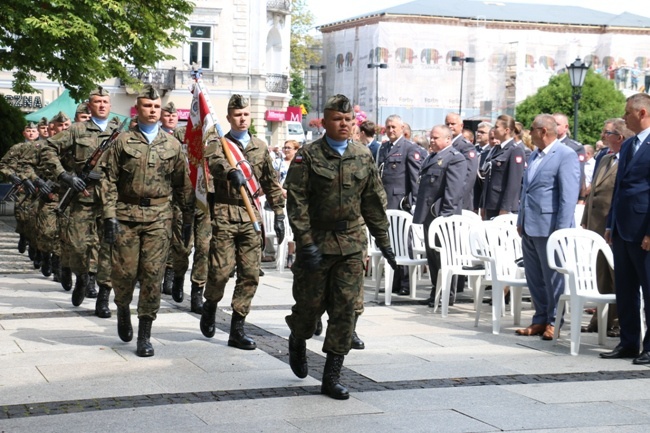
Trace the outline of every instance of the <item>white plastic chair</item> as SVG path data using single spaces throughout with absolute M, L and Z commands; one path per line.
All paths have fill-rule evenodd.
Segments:
M 497 215 L 499 216 L 493 217 L 491 221 L 502 223 L 510 224 L 516 227 L 518 218 L 518 215 L 509 213 L 510 214 Z
M 556 230 L 549 238 L 546 249 L 548 263 L 550 268 L 568 276 L 568 294 L 561 295 L 558 303 L 554 339 L 558 339 L 560 327 L 560 323 L 566 303 L 570 303 L 571 355 L 578 356 L 581 333 L 581 319 L 585 303 L 592 303 L 597 305 L 598 333 L 598 344 L 605 344 L 608 304 L 616 302 L 615 294 L 602 294 L 598 293 L 596 261 L 599 252 L 603 253 L 609 265 L 613 268 L 613 255 L 610 247 L 601 236 L 592 231 L 574 228 Z
M 426 250 L 425 243 L 424 226 L 421 224 L 412 224 L 411 228 L 412 238 L 411 236 L 412 244 L 412 250 L 414 258 L 421 259 L 426 259 Z M 417 273 L 418 279 L 422 279 L 422 266 L 417 266 Z
M 581 227 L 582 217 L 584 212 L 585 206 L 584 204 L 577 204 L 574 211 L 575 227 L 578 228 L 583 228 Z
M 367 253 L 370 260 L 370 272 L 373 280 L 381 279 L 378 272 L 379 264 L 383 257 L 381 251 L 377 247 L 374 240 L 366 225 L 367 245 Z
M 476 225 L 470 230 L 469 241 L 472 255 L 486 263 L 486 274 L 484 278 L 492 285 L 492 316 L 493 334 L 500 334 L 500 321 L 503 314 L 505 304 L 504 297 L 505 288 L 510 287 L 515 326 L 519 324 L 521 315 L 521 308 L 522 288 L 528 286 L 525 278 L 518 277 L 518 267 L 515 262 L 521 243 L 516 227 L 511 224 L 495 221 L 485 221 L 480 225 Z M 476 310 L 475 327 L 478 326 L 481 310 L 480 303 Z M 478 298 L 482 300 L 485 290 L 485 284 L 480 284 Z
M 412 224 L 412 216 L 410 213 L 398 210 L 388 210 L 387 214 L 390 226 L 388 232 L 391 245 L 396 256 L 396 262 L 398 266 L 408 266 L 410 289 L 410 297 L 415 299 L 416 295 L 417 277 L 417 266 L 428 264 L 426 259 L 413 259 L 409 257 L 409 235 Z M 391 305 L 393 271 L 390 266 L 385 266 L 385 259 L 382 259 L 378 262 L 375 299 L 378 299 L 381 282 L 381 269 L 385 268 L 384 276 L 385 286 L 385 305 Z
M 484 274 L 484 270 L 475 270 L 463 269 L 463 267 L 472 267 L 479 261 L 472 256 L 469 244 L 469 229 L 474 225 L 483 223 L 479 220 L 459 215 L 446 217 L 439 217 L 433 220 L 429 228 L 427 241 L 430 248 L 437 250 L 440 254 L 441 266 L 437 279 L 434 312 L 436 311 L 440 297 L 442 295 L 442 317 L 446 317 L 448 313 L 450 289 L 453 275 L 465 275 L 474 279 L 475 304 L 481 278 Z M 440 242 L 436 245 L 436 237 Z
M 482 221 L 482 219 L 480 215 L 470 210 L 464 209 L 461 212 L 461 216 L 466 217 L 473 220 L 478 221 Z
M 288 253 L 288 243 L 293 241 L 293 235 L 288 219 L 285 212 L 285 236 L 282 242 L 277 246 L 276 255 L 276 270 L 280 272 L 280 273 L 284 272 L 285 264 L 287 263 Z

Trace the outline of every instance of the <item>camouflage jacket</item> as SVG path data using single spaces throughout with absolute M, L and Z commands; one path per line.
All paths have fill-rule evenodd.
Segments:
M 71 127 L 47 139 L 47 145 L 41 154 L 41 162 L 43 170 L 48 173 L 51 179 L 56 182 L 61 174 L 66 171 L 80 175 L 84 165 L 98 146 L 111 135 L 114 129 L 119 126 L 119 120 L 115 118 L 108 122 L 106 129 L 102 132 L 98 126 L 92 121 L 74 123 Z M 96 202 L 96 197 L 98 184 L 85 189 L 91 194 L 87 197 L 83 194 L 77 194 L 75 199 L 81 202 L 90 203 Z M 98 166 L 94 170 L 99 171 Z
M 245 222 L 251 221 L 242 202 L 240 192 L 231 186 L 227 178 L 228 172 L 233 168 L 227 161 L 220 143 L 212 141 L 209 146 L 208 162 L 209 169 L 213 177 L 214 189 L 214 218 L 234 222 Z M 285 203 L 269 151 L 266 144 L 261 140 L 253 136 L 244 150 L 240 142 L 229 134 L 225 134 L 227 138 L 238 145 L 252 169 L 263 191 L 275 214 L 282 214 Z M 261 221 L 259 212 L 255 209 L 256 220 Z
M 172 193 L 183 213 L 183 221 L 190 223 L 193 219 L 193 191 L 185 158 L 181 151 L 180 143 L 173 137 L 161 129 L 150 145 L 136 126 L 136 129 L 121 133 L 112 147 L 108 150 L 99 164 L 105 175 L 101 181 L 101 191 L 104 218 L 116 218 L 123 221 L 146 222 L 172 218 L 173 214 L 171 203 Z
M 390 245 L 386 212 L 386 195 L 371 153 L 365 146 L 354 142 L 349 143 L 344 153 L 340 155 L 331 148 L 324 137 L 299 149 L 289 168 L 284 186 L 287 191 L 287 206 L 289 221 L 296 241 L 300 245 L 316 244 L 323 254 L 346 255 L 362 251 L 367 247 L 367 241 L 364 222 L 380 247 Z
M 32 142 L 25 141 L 14 145 L 4 154 L 0 160 L 0 173 L 4 175 L 7 180 L 10 175 L 14 174 L 21 178 L 24 178 L 23 167 L 23 161 L 25 153 L 28 152 L 29 148 L 33 146 Z

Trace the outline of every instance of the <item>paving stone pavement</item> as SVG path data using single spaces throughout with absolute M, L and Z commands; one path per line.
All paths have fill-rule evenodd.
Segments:
M 435 432 L 647 432 L 650 425 L 650 368 L 632 365 L 629 360 L 600 360 L 597 354 L 616 346 L 616 339 L 608 339 L 605 347 L 597 346 L 597 334 L 584 334 L 579 357 L 569 356 L 568 326 L 557 343 L 516 336 L 511 315 L 504 318 L 501 335 L 492 335 L 487 304 L 476 329 L 471 290 L 465 289 L 446 319 L 409 298 L 396 296 L 388 307 L 374 300 L 374 280 L 366 279 L 366 309 L 358 324 L 358 332 L 367 345 L 365 350 L 351 352 L 346 358 L 341 380 L 350 388 L 351 399 L 337 402 L 319 394 L 324 357 L 321 351 L 323 336 L 308 340 L 309 377 L 302 380 L 295 377 L 288 366 L 286 317 L 292 304 L 290 271 L 278 272 L 267 263 L 245 327 L 258 344 L 258 350 L 242 351 L 227 346 L 230 317 L 230 297 L 235 282 L 230 282 L 217 316 L 218 331 L 213 339 L 204 339 L 198 328 L 199 317 L 189 309 L 189 273 L 186 277 L 186 299 L 180 305 L 164 294 L 159 317 L 153 324 L 152 340 L 156 353 L 152 358 L 135 357 L 135 340 L 126 344 L 117 337 L 116 318 L 101 319 L 94 316 L 94 300 L 87 300 L 79 307 L 72 307 L 69 292 L 31 268 L 27 259 L 16 251 L 12 219 L 0 216 L 0 432 L 93 432 L 98 431 L 217 432 L 328 432 L 333 431 L 378 432 L 410 431 Z M 429 292 L 425 279 L 419 282 L 417 296 L 425 299 Z M 522 324 L 531 321 L 530 307 L 523 312 Z

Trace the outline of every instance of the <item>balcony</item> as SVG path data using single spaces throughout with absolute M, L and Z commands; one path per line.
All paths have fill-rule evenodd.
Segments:
M 288 76 L 280 74 L 266 74 L 266 79 L 265 86 L 268 91 L 274 93 L 287 93 L 289 86 Z
M 286 15 L 290 14 L 291 10 L 291 0 L 267 0 L 267 11 L 280 13 Z
M 128 71 L 130 76 L 141 81 L 144 84 L 149 84 L 158 90 L 167 91 L 175 89 L 175 81 L 176 69 L 154 69 L 146 71 L 140 71 L 134 68 L 130 68 Z M 121 81 L 121 85 L 123 86 L 126 84 Z

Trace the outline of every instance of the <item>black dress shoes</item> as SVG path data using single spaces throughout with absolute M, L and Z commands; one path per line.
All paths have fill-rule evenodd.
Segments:
M 614 348 L 611 352 L 601 353 L 599 356 L 604 359 L 612 359 L 631 358 L 635 358 L 635 364 L 637 359 L 640 359 L 643 355 L 640 358 L 638 350 L 633 348 L 625 347 L 619 345 Z M 648 355 L 648 352 L 644 352 L 646 360 L 650 365 L 650 355 Z
M 633 364 L 638 365 L 650 365 L 650 352 L 644 350 L 640 355 L 640 356 L 636 358 L 633 360 Z
M 410 288 L 406 287 L 403 287 L 399 290 L 398 295 L 405 296 L 409 296 L 410 294 Z

